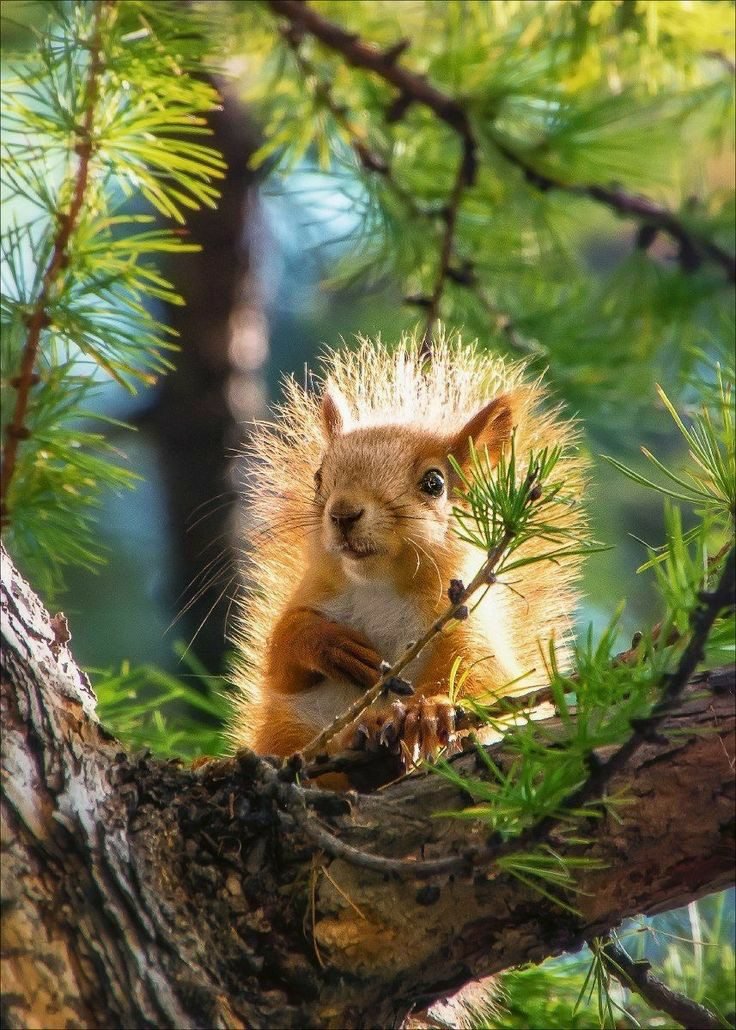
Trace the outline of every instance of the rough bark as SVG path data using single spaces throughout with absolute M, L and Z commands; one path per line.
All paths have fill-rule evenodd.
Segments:
M 374 795 L 307 793 L 303 817 L 279 804 L 275 773 L 250 755 L 211 764 L 197 770 L 127 753 L 95 720 L 93 694 L 69 653 L 63 619 L 51 619 L 4 555 L 2 715 L 4 1027 L 310 1027 L 398 1026 L 412 1007 L 426 1005 L 468 982 L 514 965 L 571 950 L 632 914 L 663 910 L 727 885 L 733 877 L 734 775 L 734 669 L 699 676 L 663 726 L 663 737 L 642 747 L 611 784 L 611 792 L 625 791 L 629 801 L 616 818 L 597 821 L 587 853 L 607 866 L 582 876 L 575 917 L 491 867 L 423 881 L 385 876 L 317 852 L 308 826 L 322 825 L 353 846 L 391 857 L 440 857 L 464 851 L 482 834 L 471 823 L 433 815 L 462 809 L 469 799 L 437 775 L 413 775 Z M 479 776 L 475 755 L 456 759 Z

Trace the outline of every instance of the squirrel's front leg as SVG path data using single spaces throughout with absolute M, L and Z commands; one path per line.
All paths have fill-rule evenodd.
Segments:
M 294 693 L 313 687 L 322 677 L 333 680 L 347 680 L 366 690 L 378 680 L 381 658 L 364 635 L 341 624 L 331 621 L 315 610 L 307 607 L 289 609 L 277 623 L 269 643 L 267 675 L 271 687 L 282 693 Z

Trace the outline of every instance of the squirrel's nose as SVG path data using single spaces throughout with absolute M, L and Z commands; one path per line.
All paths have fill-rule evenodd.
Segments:
M 364 508 L 357 508 L 348 502 L 337 502 L 332 508 L 330 512 L 330 518 L 337 528 L 344 533 L 351 529 L 358 521 L 364 513 Z

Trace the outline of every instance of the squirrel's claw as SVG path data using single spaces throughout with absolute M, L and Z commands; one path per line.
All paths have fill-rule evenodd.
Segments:
M 370 737 L 370 733 L 367 727 L 363 724 L 359 724 L 355 732 L 351 745 L 350 744 L 352 750 L 365 750 L 366 744 Z
M 363 713 L 360 723 L 354 732 L 351 746 L 360 750 L 384 747 L 394 754 L 403 753 L 408 763 L 433 757 L 452 740 L 456 729 L 456 707 L 446 695 L 439 695 L 428 698 L 417 697 L 388 704 L 374 705 Z
M 406 716 L 406 708 L 402 703 L 397 701 L 391 705 L 391 714 L 389 718 L 382 727 L 378 736 L 378 744 L 388 748 L 392 753 L 396 754 L 400 753 L 401 730 L 400 728 Z
M 407 710 L 402 739 L 411 761 L 432 758 L 445 746 L 449 743 L 455 731 L 455 707 L 447 696 L 438 696 L 429 698 L 421 698 Z

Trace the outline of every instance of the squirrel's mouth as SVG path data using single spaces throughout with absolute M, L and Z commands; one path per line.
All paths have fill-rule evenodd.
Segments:
M 352 543 L 348 541 L 342 541 L 339 547 L 340 553 L 345 557 L 359 561 L 378 554 L 378 550 L 372 545 L 365 543 Z

